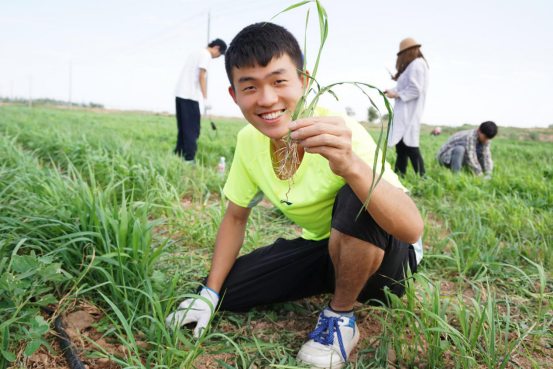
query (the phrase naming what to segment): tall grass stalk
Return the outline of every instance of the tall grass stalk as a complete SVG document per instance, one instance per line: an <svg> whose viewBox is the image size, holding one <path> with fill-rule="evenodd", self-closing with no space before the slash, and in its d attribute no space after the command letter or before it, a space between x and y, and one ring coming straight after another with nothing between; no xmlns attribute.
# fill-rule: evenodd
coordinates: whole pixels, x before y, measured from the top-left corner
<svg viewBox="0 0 553 369"><path fill-rule="evenodd" d="M297 3L290 6L273 17L271 20L281 14L310 3L315 3L317 8L320 42L316 60L311 74L306 74L307 68L307 29L309 22L309 10L306 17L304 45L304 71L298 70L302 75L302 79L306 85L303 95L299 100L293 113L291 111L292 121L313 116L318 103L321 96L328 92L338 100L337 96L332 89L337 86L346 84L355 86L367 97L373 107L377 110L380 116L380 111L364 88L376 90L383 100L389 119L382 152L379 175L377 175L380 151L382 143L384 126L382 125L377 144L373 166L373 178L368 197L363 207L367 207L372 192L382 177L385 167L388 135L393 125L393 112L390 104L383 92L371 84L360 82L338 82L322 87L316 79L323 49L327 39L329 30L328 25L328 16L326 11L319 0L312 0ZM297 147L299 141L291 139L291 130L283 139L285 146L277 152L277 158L282 157L277 170L280 178L289 180L289 192L294 181L293 177L299 162Z"/></svg>

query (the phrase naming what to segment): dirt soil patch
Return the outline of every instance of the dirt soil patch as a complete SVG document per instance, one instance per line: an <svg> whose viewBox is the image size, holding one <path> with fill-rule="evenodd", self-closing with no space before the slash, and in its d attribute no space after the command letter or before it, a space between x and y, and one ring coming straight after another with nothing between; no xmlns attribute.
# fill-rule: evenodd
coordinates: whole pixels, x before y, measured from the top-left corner
<svg viewBox="0 0 553 369"><path fill-rule="evenodd" d="M99 349L89 340L94 341L98 345L114 355L122 356L124 352L123 345L111 343L107 343L105 338L102 338L103 333L99 332L93 325L101 320L104 316L100 309L85 301L78 301L72 311L67 313L62 313L62 319L66 332L79 353L79 357L87 368L112 369L119 369L120 366L106 358L90 358L86 355ZM26 367L31 369L70 369L67 361L61 350L57 337L51 333L45 334L45 339L51 346L55 352L55 354L50 353L43 345L27 359Z"/></svg>

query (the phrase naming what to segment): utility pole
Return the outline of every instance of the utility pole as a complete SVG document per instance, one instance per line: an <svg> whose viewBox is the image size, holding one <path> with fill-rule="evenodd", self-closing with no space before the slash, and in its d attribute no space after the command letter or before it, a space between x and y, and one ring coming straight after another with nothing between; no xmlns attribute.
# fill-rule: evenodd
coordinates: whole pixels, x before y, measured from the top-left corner
<svg viewBox="0 0 553 369"><path fill-rule="evenodd" d="M32 108L32 75L29 75L29 96L28 107L31 108Z"/></svg>
<svg viewBox="0 0 553 369"><path fill-rule="evenodd" d="M208 10L208 14L207 29L207 45L209 45L210 41L210 10ZM208 86L208 76L206 73L206 92L207 94ZM207 117L207 110L204 106L204 117Z"/></svg>
<svg viewBox="0 0 553 369"><path fill-rule="evenodd" d="M69 67L69 110L72 110L72 63L70 60Z"/></svg>
<svg viewBox="0 0 553 369"><path fill-rule="evenodd" d="M207 42L209 45L210 39L210 11L208 11L208 15L207 32Z"/></svg>
<svg viewBox="0 0 553 369"><path fill-rule="evenodd" d="M10 98L13 103L14 96L13 95L13 80L11 80L10 83Z"/></svg>

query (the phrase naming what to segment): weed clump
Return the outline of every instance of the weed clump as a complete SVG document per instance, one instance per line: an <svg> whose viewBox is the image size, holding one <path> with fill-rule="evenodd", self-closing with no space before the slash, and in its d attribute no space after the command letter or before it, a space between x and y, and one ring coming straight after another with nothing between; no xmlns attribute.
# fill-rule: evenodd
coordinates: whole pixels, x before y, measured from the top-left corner
<svg viewBox="0 0 553 369"><path fill-rule="evenodd" d="M310 1L303 1L290 6L276 15L272 19L283 13L312 2L316 3L320 30L320 44L313 70L310 75L306 73L307 67L307 35L304 39L304 59L303 70L297 70L303 75L304 87L304 93L298 102L294 112L286 111L281 114L289 113L292 117L292 121L313 116L319 100L322 95L328 93L338 100L337 94L331 89L337 86L347 84L357 87L369 100L380 116L380 111L365 89L367 88L376 90L382 98L389 117L389 122L384 139L384 126L381 126L381 130L377 145L373 167L373 179L368 197L364 205L366 206L374 189L380 180L384 172L387 147L384 145L381 160L383 168L377 177L376 170L379 158L379 153L382 142L386 142L393 123L393 113L389 102L383 92L374 86L367 83L352 81L334 83L321 87L316 78L322 51L328 35L328 16L324 8L319 0ZM289 189L286 195L287 199L294 182L294 175L300 160L297 147L300 141L291 139L291 131L282 139L286 146L276 151L276 172L280 179L289 181ZM307 32L310 11L308 9L305 27Z"/></svg>

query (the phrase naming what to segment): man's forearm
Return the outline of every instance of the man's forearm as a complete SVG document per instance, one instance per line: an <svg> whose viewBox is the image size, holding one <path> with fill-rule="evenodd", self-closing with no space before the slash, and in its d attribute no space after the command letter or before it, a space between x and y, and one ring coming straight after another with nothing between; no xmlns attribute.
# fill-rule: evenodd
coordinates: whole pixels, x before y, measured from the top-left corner
<svg viewBox="0 0 553 369"><path fill-rule="evenodd" d="M207 99L207 82L205 74L201 75L200 74L199 80L201 91L204 99Z"/></svg>
<svg viewBox="0 0 553 369"><path fill-rule="evenodd" d="M415 243L421 237L423 230L423 224L422 219L416 206L412 200L401 190L393 186L382 178L379 183L373 191L367 209L377 224L388 233L400 240L409 243ZM362 202L364 203L368 197L373 179L372 170L366 163L356 156L351 173L344 178Z"/></svg>
<svg viewBox="0 0 553 369"><path fill-rule="evenodd" d="M233 220L232 216L225 215L222 221L217 234L211 268L206 286L219 293L222 286L235 261L243 243L247 221L239 222Z"/></svg>

